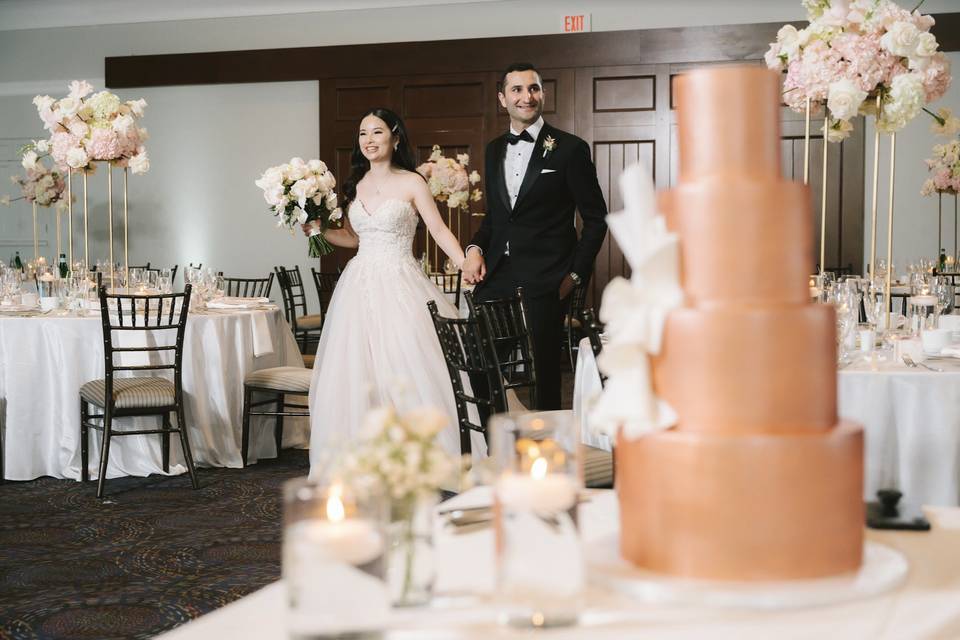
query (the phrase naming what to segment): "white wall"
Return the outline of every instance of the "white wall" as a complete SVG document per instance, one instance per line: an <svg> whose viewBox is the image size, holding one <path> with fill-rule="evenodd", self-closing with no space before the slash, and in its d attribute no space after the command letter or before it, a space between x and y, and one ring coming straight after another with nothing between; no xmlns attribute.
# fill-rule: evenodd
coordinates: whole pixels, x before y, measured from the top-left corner
<svg viewBox="0 0 960 640"><path fill-rule="evenodd" d="M944 196L943 236L941 246L937 245L938 200L936 196L922 197L919 192L928 172L924 160L931 157L932 145L946 141L941 137L936 137L929 131L934 119L926 114L921 114L896 135L896 146L894 192L893 259L898 272L905 273L908 263L921 257L936 258L942 246L949 254L954 252L954 196ZM877 256L887 258L888 197L890 162L890 136L881 133L878 190ZM866 135L864 266L869 262L871 238L872 179L875 131L872 118L867 118ZM954 80L944 97L929 108L934 112L941 107L950 107L955 114L960 114L960 52L950 52L950 57Z"/></svg>
<svg viewBox="0 0 960 640"><path fill-rule="evenodd" d="M414 8L326 12L278 16L196 20L0 32L0 173L17 171L12 152L19 143L44 134L31 100L36 93L63 96L68 80L84 78L102 87L104 58L110 56L503 36L559 32L562 14L591 12L593 31L796 20L804 18L799 0L750 1L680 0L647 3L634 0L515 0ZM299 263L304 270L309 268L304 242L273 229L254 180L264 168L296 155L315 156L318 152L318 96L315 82L156 88L118 91L122 99L144 97L149 104L143 123L150 131L151 172L129 179L132 223L131 261L170 264L200 260L234 275L265 274L271 265ZM910 174L908 155L920 160L931 142L922 125L914 125L899 141L904 153L898 156L898 211L931 205L917 196L923 167ZM0 258L7 260L18 242L23 255L32 252L28 207L0 211ZM92 258L106 256L105 176L91 178ZM925 12L957 10L957 0L926 0ZM946 101L960 111L956 88ZM912 239L896 246L913 255ZM11 192L5 177L0 182L0 193ZM922 234L903 220L904 232Z"/></svg>

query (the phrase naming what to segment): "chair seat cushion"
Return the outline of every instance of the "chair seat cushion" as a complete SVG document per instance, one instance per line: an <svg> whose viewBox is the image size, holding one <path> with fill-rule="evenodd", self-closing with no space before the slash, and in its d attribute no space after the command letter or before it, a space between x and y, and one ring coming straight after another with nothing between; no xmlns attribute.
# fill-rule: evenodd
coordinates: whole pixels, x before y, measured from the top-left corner
<svg viewBox="0 0 960 640"><path fill-rule="evenodd" d="M613 485L613 460L612 453L604 450L589 446L584 446L584 482L587 487L594 488L611 488Z"/></svg>
<svg viewBox="0 0 960 640"><path fill-rule="evenodd" d="M318 314L308 314L296 318L296 322L298 330L313 330L320 329L322 325L322 315Z"/></svg>
<svg viewBox="0 0 960 640"><path fill-rule="evenodd" d="M309 393L313 370L302 367L283 366L263 369L250 373L243 382L247 385L268 389L293 393Z"/></svg>
<svg viewBox="0 0 960 640"><path fill-rule="evenodd" d="M113 398L115 407L121 409L162 407L175 405L175 391L174 384L168 379L157 377L135 377L133 378L114 378L113 385ZM80 389L80 395L86 401L99 407L105 407L106 382L103 378L85 383Z"/></svg>

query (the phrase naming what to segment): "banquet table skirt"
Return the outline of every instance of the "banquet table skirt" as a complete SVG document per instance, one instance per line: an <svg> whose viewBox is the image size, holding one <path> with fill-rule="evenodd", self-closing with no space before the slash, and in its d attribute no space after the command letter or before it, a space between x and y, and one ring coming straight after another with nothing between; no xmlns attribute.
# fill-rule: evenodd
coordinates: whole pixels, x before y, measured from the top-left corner
<svg viewBox="0 0 960 640"><path fill-rule="evenodd" d="M4 398L5 479L28 480L43 476L80 479L80 385L104 376L104 355L100 317L44 317L36 318L0 317L0 398ZM184 340L183 379L185 419L194 460L201 466L242 467L240 451L244 376L255 370L282 365L303 366L302 356L280 311L221 312L189 315ZM107 478L162 473L160 437L153 434L112 439ZM274 456L272 419L252 420L249 461ZM288 418L284 422L284 446L306 446L309 438L309 420ZM119 428L152 428L160 424L157 417L119 419ZM95 478L99 462L100 433L93 430L90 441L90 472ZM171 441L171 475L186 471L177 437ZM174 331L150 334L156 344L172 344Z"/></svg>
<svg viewBox="0 0 960 640"><path fill-rule="evenodd" d="M901 365L888 365L880 371L870 371L861 363L840 371L838 378L838 411L842 417L861 423L865 430L865 495L874 500L877 489L896 488L912 503L957 506L960 502L960 366L952 365L947 361L937 361L936 366L946 369L942 373L908 368Z"/></svg>
<svg viewBox="0 0 960 640"><path fill-rule="evenodd" d="M589 426L588 415L591 404L602 391L602 387L599 369L588 338L583 338L579 344L576 368L574 374L573 414L581 434L581 441L586 445L607 451L612 451L611 441L607 435L595 433Z"/></svg>

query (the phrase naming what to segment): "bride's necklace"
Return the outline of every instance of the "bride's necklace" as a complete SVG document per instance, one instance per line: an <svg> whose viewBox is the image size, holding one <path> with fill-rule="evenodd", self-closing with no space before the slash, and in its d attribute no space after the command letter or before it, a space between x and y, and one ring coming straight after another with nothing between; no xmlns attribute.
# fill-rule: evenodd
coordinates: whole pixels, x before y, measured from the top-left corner
<svg viewBox="0 0 960 640"><path fill-rule="evenodd" d="M381 186L379 185L371 179L370 180L371 186L374 190L376 195L379 196L381 195Z"/></svg>

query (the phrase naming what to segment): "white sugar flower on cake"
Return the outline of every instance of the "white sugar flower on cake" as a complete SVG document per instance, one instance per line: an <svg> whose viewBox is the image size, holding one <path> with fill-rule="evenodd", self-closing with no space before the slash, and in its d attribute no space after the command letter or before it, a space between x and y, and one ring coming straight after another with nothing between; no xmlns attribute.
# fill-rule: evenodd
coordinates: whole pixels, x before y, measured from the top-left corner
<svg viewBox="0 0 960 640"><path fill-rule="evenodd" d="M649 356L659 354L666 315L682 303L683 295L679 279L679 247L677 235L667 230L663 216L657 210L655 189L648 171L640 165L633 165L624 171L620 182L625 210L608 215L607 223L632 270L631 279L614 278L604 290L600 314L608 341L598 360L598 368L609 377L605 388L593 406L589 418L591 429L612 437L621 429L626 438L635 438L645 433L669 428L676 423L676 414L666 402L656 397L651 380Z"/></svg>

